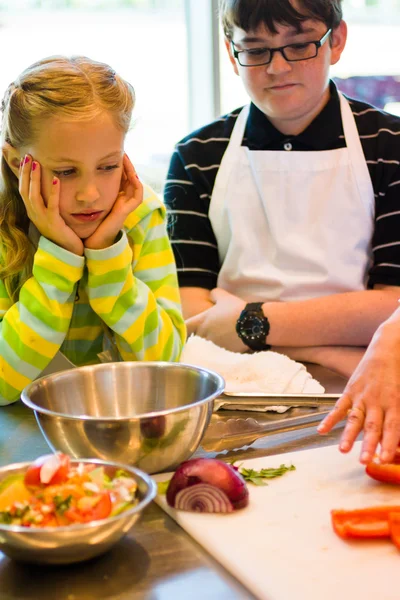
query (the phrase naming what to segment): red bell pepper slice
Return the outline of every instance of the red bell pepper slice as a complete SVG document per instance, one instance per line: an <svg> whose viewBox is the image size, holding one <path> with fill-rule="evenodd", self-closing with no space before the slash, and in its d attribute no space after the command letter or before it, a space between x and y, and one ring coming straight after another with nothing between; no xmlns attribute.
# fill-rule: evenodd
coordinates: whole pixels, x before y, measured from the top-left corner
<svg viewBox="0 0 400 600"><path fill-rule="evenodd" d="M384 464L374 461L370 462L366 467L366 473L372 478L381 482L400 485L400 457L396 455L395 460L399 462Z"/></svg>
<svg viewBox="0 0 400 600"><path fill-rule="evenodd" d="M332 510L331 515L333 527L338 536L344 539L361 538L388 538L391 534L389 523L389 516L392 512L400 515L400 506L379 506L377 507L370 507L362 509L350 510Z"/></svg>
<svg viewBox="0 0 400 600"><path fill-rule="evenodd" d="M391 539L398 549L400 550L400 511L398 512L391 512L389 515L389 523Z"/></svg>

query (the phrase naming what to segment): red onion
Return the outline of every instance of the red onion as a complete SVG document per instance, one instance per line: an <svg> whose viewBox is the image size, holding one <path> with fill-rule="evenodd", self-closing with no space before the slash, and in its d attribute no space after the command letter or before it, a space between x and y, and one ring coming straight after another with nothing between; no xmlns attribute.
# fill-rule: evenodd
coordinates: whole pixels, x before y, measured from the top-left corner
<svg viewBox="0 0 400 600"><path fill-rule="evenodd" d="M168 504L172 507L205 512L229 512L247 506L249 497L247 486L242 476L230 465L216 459L200 458L184 462L178 467L169 484L166 496ZM210 487L213 492L212 498L208 495L206 501L205 493L210 494ZM183 494L181 490L188 490L187 494ZM195 508L187 508L191 505Z"/></svg>
<svg viewBox="0 0 400 600"><path fill-rule="evenodd" d="M229 513L233 511L233 506L225 493L213 485L199 483L183 489L176 494L175 501L175 508L181 510L198 512L219 513Z"/></svg>

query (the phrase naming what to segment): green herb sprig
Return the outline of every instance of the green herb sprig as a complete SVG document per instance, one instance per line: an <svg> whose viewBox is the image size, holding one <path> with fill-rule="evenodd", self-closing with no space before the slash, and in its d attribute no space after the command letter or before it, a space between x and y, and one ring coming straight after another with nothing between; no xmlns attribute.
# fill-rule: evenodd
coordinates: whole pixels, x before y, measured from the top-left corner
<svg viewBox="0 0 400 600"><path fill-rule="evenodd" d="M277 468L265 468L258 471L254 469L250 469L242 468L238 467L238 471L243 477L246 481L255 485L260 486L265 486L269 484L264 480L279 477L285 474L286 472L295 470L296 469L294 465L287 466L282 464ZM235 465L231 463L233 466Z"/></svg>

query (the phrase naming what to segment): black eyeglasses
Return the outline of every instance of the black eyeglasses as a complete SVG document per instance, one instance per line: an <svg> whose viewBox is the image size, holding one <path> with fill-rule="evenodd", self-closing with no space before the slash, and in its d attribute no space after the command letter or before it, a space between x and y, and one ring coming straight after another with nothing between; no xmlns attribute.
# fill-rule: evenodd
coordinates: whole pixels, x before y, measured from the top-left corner
<svg viewBox="0 0 400 600"><path fill-rule="evenodd" d="M263 47L240 50L236 50L233 40L231 42L232 50L234 58L237 59L240 65L246 67L260 66L270 64L275 53L279 51L286 61L293 62L307 60L311 59L317 56L319 48L325 43L332 31L331 27L319 41L312 41L308 42L291 44L280 47L272 48Z"/></svg>

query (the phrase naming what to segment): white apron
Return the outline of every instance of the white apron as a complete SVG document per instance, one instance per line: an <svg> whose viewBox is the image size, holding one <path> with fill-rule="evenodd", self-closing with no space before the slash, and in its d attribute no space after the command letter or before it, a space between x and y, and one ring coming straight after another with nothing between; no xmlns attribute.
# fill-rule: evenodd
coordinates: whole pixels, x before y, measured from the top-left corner
<svg viewBox="0 0 400 600"><path fill-rule="evenodd" d="M209 216L217 240L221 267L218 279L218 286L248 301L297 300L343 292L365 289L368 270L371 260L371 240L373 235L375 202L372 184L353 115L346 99L339 93L344 134L347 147L328 151L252 151L241 145L249 112L248 105L239 114L218 172L211 199Z"/></svg>

